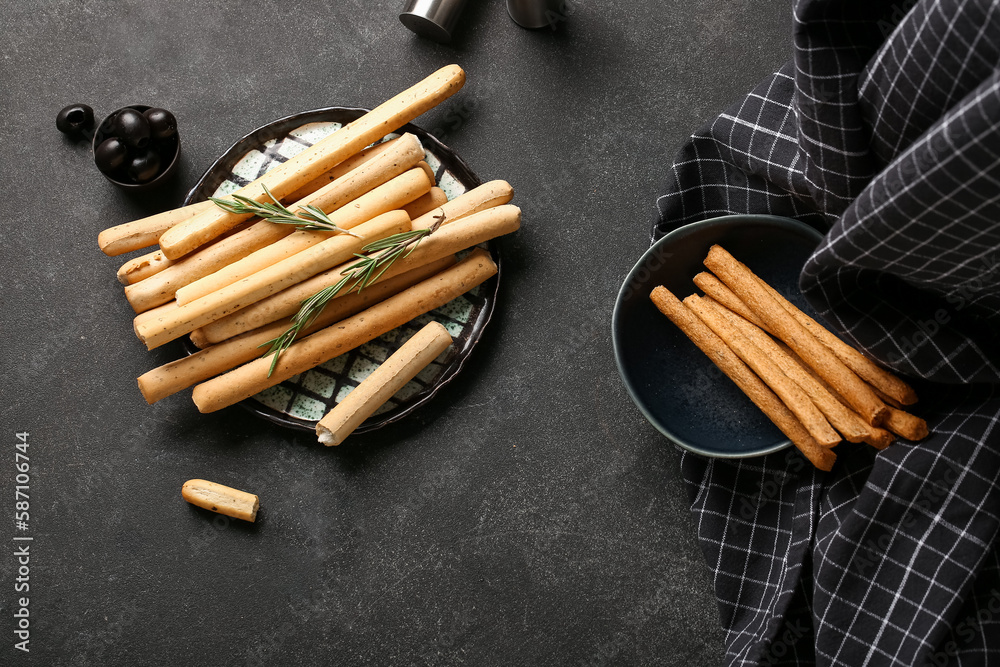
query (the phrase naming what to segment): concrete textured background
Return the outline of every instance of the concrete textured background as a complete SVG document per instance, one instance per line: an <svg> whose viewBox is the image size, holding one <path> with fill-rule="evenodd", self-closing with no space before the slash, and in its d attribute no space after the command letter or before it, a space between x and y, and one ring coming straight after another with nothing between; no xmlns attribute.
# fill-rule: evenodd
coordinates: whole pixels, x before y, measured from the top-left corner
<svg viewBox="0 0 1000 667"><path fill-rule="evenodd" d="M790 4L709 0L613 3L575 0L557 30L526 31L511 23L500 0L470 2L452 45L422 41L398 24L399 1L268 2L59 0L4 3L0 91L4 236L0 251L3 290L2 415L6 452L0 451L0 517L14 514L14 433L31 433L31 654L14 651L14 526L8 521L0 536L0 665L420 664L719 664L722 654L716 607L678 473L679 454L639 415L618 379L610 344L610 313L619 284L648 243L648 229L666 169L683 139L789 57ZM136 376L179 355L176 344L147 353L131 332L131 312L113 275L122 259L104 257L95 244L98 230L174 206L214 158L245 133L281 116L326 105L373 106L450 61L469 73L464 91L416 122L451 145L483 179L506 178L524 212L523 231L502 241L505 265L498 313L463 374L417 415L334 450L321 449L312 438L264 423L238 407L202 417L185 393L147 407L134 384ZM72 101L91 104L99 116L128 103L164 106L179 118L184 160L176 183L155 195L129 196L115 189L94 169L89 147L66 140L54 129L55 112ZM255 491L264 508L256 525L224 520L181 501L180 485L196 476Z"/></svg>

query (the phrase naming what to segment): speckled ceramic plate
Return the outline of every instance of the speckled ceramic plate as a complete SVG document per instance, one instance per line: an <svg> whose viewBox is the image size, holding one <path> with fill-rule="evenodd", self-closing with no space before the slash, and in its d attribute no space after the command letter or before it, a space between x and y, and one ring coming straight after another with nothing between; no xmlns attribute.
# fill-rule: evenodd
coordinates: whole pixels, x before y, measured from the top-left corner
<svg viewBox="0 0 1000 667"><path fill-rule="evenodd" d="M243 407L271 421L285 426L312 431L320 418L418 330L433 319L441 322L453 336L455 343L357 429L356 433L371 431L402 418L429 400L460 371L489 321L495 305L499 281L499 274L462 296L356 349L339 356L312 370L296 376L241 403ZM256 130L236 143L213 164L190 192L184 204L230 193L365 113L364 109L332 107L297 114L273 122ZM452 199L479 185L480 181L453 151L416 126L408 124L399 131L414 133L423 142L427 162L436 172L438 185ZM499 267L500 257L495 243L484 244ZM197 349L186 340L188 352L193 353Z"/></svg>

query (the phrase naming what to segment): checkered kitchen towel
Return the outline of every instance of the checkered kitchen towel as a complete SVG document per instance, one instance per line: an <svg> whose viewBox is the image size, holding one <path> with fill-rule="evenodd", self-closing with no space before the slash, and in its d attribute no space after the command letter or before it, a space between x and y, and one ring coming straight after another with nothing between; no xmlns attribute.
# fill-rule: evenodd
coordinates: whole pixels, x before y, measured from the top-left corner
<svg viewBox="0 0 1000 667"><path fill-rule="evenodd" d="M669 173L667 192L659 199L654 238L688 222L731 213L767 213L798 218L827 233L801 275L801 287L825 320L866 352L913 380L922 400L913 410L928 420L933 434L921 443L898 442L879 454L864 445L842 444L832 473L815 472L794 450L737 462L685 455L682 463L703 550L714 576L729 664L915 665L1000 664L1000 562L997 531L1000 524L1000 65L1000 4L995 0L798 0L794 8L794 60L687 142Z"/></svg>

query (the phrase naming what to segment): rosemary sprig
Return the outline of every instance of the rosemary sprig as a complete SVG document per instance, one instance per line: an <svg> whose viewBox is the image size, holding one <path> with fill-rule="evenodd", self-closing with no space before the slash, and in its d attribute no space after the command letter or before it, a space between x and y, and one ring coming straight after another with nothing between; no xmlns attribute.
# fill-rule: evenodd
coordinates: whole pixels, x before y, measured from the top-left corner
<svg viewBox="0 0 1000 667"><path fill-rule="evenodd" d="M283 205L273 195L267 186L262 187L272 202L258 202L243 195L233 194L232 199L210 198L215 205L230 213L255 215L270 222L295 225L299 230L321 230L347 234L358 238L358 235L341 228L334 223L325 212L313 205L307 205L294 212Z"/></svg>
<svg viewBox="0 0 1000 667"><path fill-rule="evenodd" d="M325 288L302 302L299 310L292 318L290 326L279 336L261 345L269 347L263 356L274 354L268 373L269 378L276 367L280 355L293 344L299 334L314 322L329 302L343 290L361 292L365 287L378 280L398 259L406 257L416 249L422 239L436 231L444 222L445 217L442 213L429 228L402 232L363 246L362 254L354 253L358 260L342 272L342 278L335 284ZM377 253L370 256L363 253Z"/></svg>

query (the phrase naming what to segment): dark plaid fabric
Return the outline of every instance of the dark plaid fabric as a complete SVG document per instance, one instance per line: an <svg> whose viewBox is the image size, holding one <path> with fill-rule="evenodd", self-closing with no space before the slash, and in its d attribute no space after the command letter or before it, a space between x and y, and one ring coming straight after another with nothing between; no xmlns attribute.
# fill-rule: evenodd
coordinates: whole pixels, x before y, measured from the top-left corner
<svg viewBox="0 0 1000 667"><path fill-rule="evenodd" d="M1000 665L1000 489L1000 3L952 0L911 2L799 0L794 8L794 60L689 140L672 166L653 233L654 239L688 222L731 213L767 213L798 218L827 234L802 271L801 289L827 323L864 351L913 381L922 399L913 411L927 419L933 434L921 443L898 442L883 452L847 443L838 446L838 461L832 473L817 472L794 450L737 462L685 455L682 464L704 553L713 573L730 664L917 665Z"/></svg>

